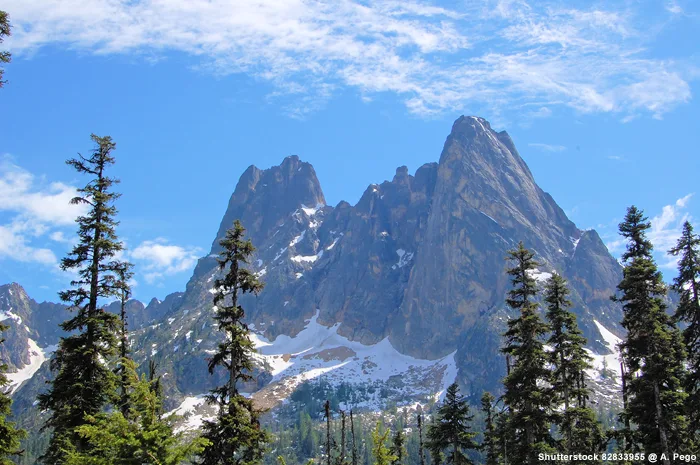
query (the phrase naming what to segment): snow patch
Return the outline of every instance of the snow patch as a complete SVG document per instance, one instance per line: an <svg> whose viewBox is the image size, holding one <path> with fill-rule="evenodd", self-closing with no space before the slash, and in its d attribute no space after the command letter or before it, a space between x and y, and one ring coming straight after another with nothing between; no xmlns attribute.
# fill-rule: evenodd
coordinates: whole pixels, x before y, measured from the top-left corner
<svg viewBox="0 0 700 465"><path fill-rule="evenodd" d="M539 283L543 283L545 282L552 277L552 273L548 272L541 271L537 269L533 269L535 270L528 270L528 274Z"/></svg>
<svg viewBox="0 0 700 465"><path fill-rule="evenodd" d="M401 268L406 265L407 265L409 261L411 261L415 253L411 252L407 252L403 249L398 249L396 252L399 257L399 261L394 265L392 265L392 269Z"/></svg>
<svg viewBox="0 0 700 465"><path fill-rule="evenodd" d="M327 327L318 323L320 309L307 323L304 329L295 336L280 335L272 342L260 334L251 333L250 337L258 353L254 356L258 362L267 367L273 377L271 384L282 384L291 389L305 381L323 376L328 381L335 385L343 382L354 384L362 384L370 382L386 382L390 379L402 379L402 394L442 398L448 386L457 378L457 367L454 352L438 360L426 360L414 358L400 353L393 347L388 338L371 345L365 345L356 341L351 341L338 333L340 323ZM373 408L379 405L366 405Z"/></svg>
<svg viewBox="0 0 700 465"><path fill-rule="evenodd" d="M178 426L175 431L177 433L184 431L193 430L201 427L205 419L204 415L195 413L197 408L203 406L206 402L205 394L201 394L194 396L189 396L184 399L180 406L165 414L165 417L175 415L184 417L185 421L182 425Z"/></svg>
<svg viewBox="0 0 700 465"><path fill-rule="evenodd" d="M33 339L27 338L28 350L30 359L29 363L14 373L7 373L6 375L9 382L9 392L14 393L26 381L32 378L34 375L51 354L57 350L57 346L55 345L41 349Z"/></svg>
<svg viewBox="0 0 700 465"><path fill-rule="evenodd" d="M299 255L293 256L292 255L291 260L297 263L305 262L308 263L313 263L315 262L323 256L323 249L316 254L317 255L307 256L303 256Z"/></svg>

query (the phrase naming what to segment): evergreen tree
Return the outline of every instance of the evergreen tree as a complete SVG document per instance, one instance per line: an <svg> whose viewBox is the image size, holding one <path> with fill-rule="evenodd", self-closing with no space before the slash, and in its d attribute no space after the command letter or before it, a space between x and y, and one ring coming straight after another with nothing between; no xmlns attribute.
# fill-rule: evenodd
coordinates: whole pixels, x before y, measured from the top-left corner
<svg viewBox="0 0 700 465"><path fill-rule="evenodd" d="M493 410L495 399L493 395L485 391L481 398L481 404L485 422L483 435L484 437L483 443L481 444L480 448L485 455L485 460L484 465L498 465L498 440L495 422L495 415Z"/></svg>
<svg viewBox="0 0 700 465"><path fill-rule="evenodd" d="M425 465L424 445L423 440L423 431L422 424L423 426L422 417L422 413L418 412L417 417L418 437L419 443L419 465Z"/></svg>
<svg viewBox="0 0 700 465"><path fill-rule="evenodd" d="M682 391L681 380L685 377L684 364L684 350L680 334L667 313L664 299L666 288L652 256L653 246L646 236L646 232L651 226L642 211L633 206L628 209L624 220L619 226L620 233L627 241L627 247L622 256L623 266L623 277L618 287L619 295L613 299L622 303L624 313L622 325L627 331L627 339L620 344L625 367L627 406L622 416L632 422L638 429L628 432L634 450L640 449L646 453L661 452L668 458L672 452L681 452L687 450L687 422L684 412L684 405L687 395Z"/></svg>
<svg viewBox="0 0 700 465"><path fill-rule="evenodd" d="M377 421L376 427L372 432L372 438L373 442L372 453L375 465L389 465L398 458L390 452L390 449L387 445L388 439L390 432L388 429L383 428L381 421Z"/></svg>
<svg viewBox="0 0 700 465"><path fill-rule="evenodd" d="M505 346L502 350L511 359L509 373L504 380L505 392L503 398L505 405L509 411L509 429L512 436L513 450L509 452L512 463L537 463L537 455L542 452L550 452L553 441L549 433L552 407L551 390L546 387L551 378L547 365L547 359L542 340L549 328L538 315L538 305L534 300L537 294L536 280L531 275L538 265L532 253L520 242L518 248L508 252L508 258L513 262L513 267L507 270L512 279L513 289L508 292L507 305L520 313L519 317L509 320Z"/></svg>
<svg viewBox="0 0 700 465"><path fill-rule="evenodd" d="M393 436L392 440L392 444L390 448L390 454L396 458L390 462L393 465L403 465L406 454L405 440L405 436L403 428L397 428Z"/></svg>
<svg viewBox="0 0 700 465"><path fill-rule="evenodd" d="M16 428L15 424L7 420L11 413L11 409L12 401L5 389L9 382L6 374L8 367L3 361L0 361L0 465L11 465L13 462L8 458L12 456L19 457L24 453L20 448L20 442L26 435L26 431ZM9 330L9 326L0 323L0 344L5 340L1 335L5 331Z"/></svg>
<svg viewBox="0 0 700 465"><path fill-rule="evenodd" d="M458 465L472 464L471 460L464 454L468 451L478 449L478 445L474 442L475 433L471 432L471 427L470 423L474 418L469 412L469 407L464 397L460 393L456 382L448 387L444 401L437 411L437 416L434 423L430 425L428 432L428 446L431 451L442 452L447 459L447 463Z"/></svg>
<svg viewBox="0 0 700 465"><path fill-rule="evenodd" d="M124 417L128 418L129 411L130 407L129 402L130 400L128 392L129 388L129 379L126 367L127 362L130 356L129 352L128 329L126 310L126 305L130 297L131 293L130 287L128 283L133 275L132 269L133 265L129 263L123 263L122 268L117 271L119 282L121 286L119 290L120 306L119 350L120 360L116 372L119 377L119 396L118 407Z"/></svg>
<svg viewBox="0 0 700 465"><path fill-rule="evenodd" d="M136 373L134 363L127 358L123 366L128 381L129 411L125 417L120 410L109 413L102 413L87 417L86 423L75 430L90 446L87 452L70 451L65 461L65 465L179 465L202 451L206 441L200 438L188 439L182 434L175 434L173 428L176 417L161 418L162 402L159 386L159 380L152 371L147 378L144 374L140 378Z"/></svg>
<svg viewBox="0 0 700 465"><path fill-rule="evenodd" d="M11 35L11 26L9 22L9 18L7 12L0 10L0 45L4 40L4 38ZM11 56L10 52L6 51L2 51L0 54L0 63L4 64L11 62ZM3 87L6 81L3 81L4 69L0 66L0 87Z"/></svg>
<svg viewBox="0 0 700 465"><path fill-rule="evenodd" d="M86 158L79 154L79 159L70 159L66 162L80 173L92 176L90 182L78 191L80 195L72 199L70 203L87 205L88 213L77 218L79 242L61 262L62 270L77 270L77 278L71 282L72 289L60 292L60 298L69 305L69 309L74 315L59 326L71 336L62 338L50 366L55 376L48 391L38 396L40 409L50 411L44 428L52 430L49 446L42 460L47 465L62 464L68 452L84 453L89 445L75 430L85 423L86 416L94 416L101 412L111 399L115 390L115 377L107 363L116 353L116 335L120 327L118 316L101 309L101 300L118 295L124 285L117 274L125 265L114 258L115 254L124 249L115 232L117 211L113 203L121 195L110 190L118 180L106 176L106 170L116 161L112 155L115 145L110 137L99 137L93 134L90 138L97 144L90 157Z"/></svg>
<svg viewBox="0 0 700 465"><path fill-rule="evenodd" d="M553 349L549 353L549 361L553 369L551 382L552 398L555 405L562 410L554 415L555 422L559 427L563 437L560 451L567 454L603 452L603 434L592 410L585 405L590 394L585 383L585 370L590 368L590 357L583 348L586 342L578 326L575 314L569 310L572 304L568 299L569 291L564 278L556 273L546 282L544 299L547 305L546 316L552 331L547 344Z"/></svg>
<svg viewBox="0 0 700 465"><path fill-rule="evenodd" d="M700 236L694 233L692 225L687 220L683 226L682 233L676 246L669 251L671 255L679 257L678 268L678 275L674 280L672 287L679 295L679 303L674 316L675 320L683 322L687 324L683 334L689 366L688 375L685 381L685 388L688 395L686 412L688 416L689 430L696 439L700 431Z"/></svg>
<svg viewBox="0 0 700 465"><path fill-rule="evenodd" d="M352 465L358 465L357 456L357 447L355 431L353 415L353 411L350 409L350 416L351 432L352 442L351 461Z"/></svg>
<svg viewBox="0 0 700 465"><path fill-rule="evenodd" d="M240 297L247 293L258 294L264 286L251 271L244 267L255 250L250 240L244 240L245 229L237 219L233 227L226 232L226 237L219 242L223 249L218 260L221 270L227 270L225 277L216 280L214 287L217 291L214 297L216 312L214 318L218 324L218 329L223 332L224 341L219 344L217 352L209 362L209 372L213 374L217 367L223 367L228 375L228 383L211 391L207 401L218 406L217 416L214 421L204 421L203 435L210 443L201 456L201 465L248 465L260 462L269 435L260 425L260 412L254 406L252 400L238 393L237 382L251 380L253 344L248 335L249 331L247 324L243 321L245 313L239 302Z"/></svg>

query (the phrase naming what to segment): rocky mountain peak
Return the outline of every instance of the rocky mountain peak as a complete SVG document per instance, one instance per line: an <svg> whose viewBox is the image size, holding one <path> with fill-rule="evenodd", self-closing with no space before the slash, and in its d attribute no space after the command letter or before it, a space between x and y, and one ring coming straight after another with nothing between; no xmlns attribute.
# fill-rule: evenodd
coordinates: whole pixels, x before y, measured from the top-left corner
<svg viewBox="0 0 700 465"><path fill-rule="evenodd" d="M310 207L322 206L326 204L324 195L312 164L301 161L298 156L293 155L285 158L280 165L263 170L251 165L242 175L229 201L228 206L211 249L211 253L217 253L220 249L218 242L224 236L227 229L231 227L235 219L240 219L246 227L251 238L257 242L265 239L267 233L271 232L274 226L283 222L285 217L303 205ZM262 211L267 213L263 216L258 213Z"/></svg>

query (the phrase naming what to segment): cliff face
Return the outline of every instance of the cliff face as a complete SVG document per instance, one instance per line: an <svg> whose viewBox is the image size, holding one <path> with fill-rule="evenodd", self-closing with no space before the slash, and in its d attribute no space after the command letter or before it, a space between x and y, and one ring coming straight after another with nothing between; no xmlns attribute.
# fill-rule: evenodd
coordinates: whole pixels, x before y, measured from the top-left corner
<svg viewBox="0 0 700 465"><path fill-rule="evenodd" d="M594 353L610 354L610 335L601 326L619 334L620 309L608 300L621 276L621 269L594 231L581 231L569 220L550 195L540 189L507 133L493 131L486 120L476 117L460 117L454 124L438 162L423 165L412 176L405 167L398 167L392 180L369 186L355 206L344 202L328 207L313 167L294 156L285 158L281 165L264 170L251 166L243 173L232 195L208 255L200 259L185 292L147 305L130 302L135 357L140 363L155 358L164 374L164 386L171 408L183 395L203 393L220 380L207 374L207 361L221 337L212 325L212 286L217 274L218 242L236 219L240 219L257 249L249 267L266 283L262 294L241 299L258 348L256 380L244 388L267 407L286 397L304 380L324 375L333 382L379 383L401 401L428 399L456 379L475 396L483 389L496 389L505 367L499 351L506 320L512 315L503 302L510 284L505 273L507 251L521 241L535 252L540 265L536 276L541 283L555 270L569 280L576 312ZM382 406L376 398L363 405L370 407Z"/></svg>

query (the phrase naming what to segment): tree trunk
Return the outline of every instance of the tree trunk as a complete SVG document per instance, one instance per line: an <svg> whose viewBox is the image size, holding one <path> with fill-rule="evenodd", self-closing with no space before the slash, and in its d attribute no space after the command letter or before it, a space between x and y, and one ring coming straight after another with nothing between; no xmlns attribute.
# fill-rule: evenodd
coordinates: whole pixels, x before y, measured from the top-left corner
<svg viewBox="0 0 700 465"><path fill-rule="evenodd" d="M666 427L660 397L660 391L658 381L654 381L654 397L657 420L662 451L665 457L664 462L663 460L664 465L670 465L670 461L668 458L670 455L669 451Z"/></svg>
<svg viewBox="0 0 700 465"><path fill-rule="evenodd" d="M354 427L353 414L352 410L350 410L351 435L352 437L352 465L357 465L357 456L355 433Z"/></svg>
<svg viewBox="0 0 700 465"><path fill-rule="evenodd" d="M330 420L330 404L328 400L326 400L324 408L325 409L325 413L327 425L326 451L327 459L326 457L327 465L331 465L331 451Z"/></svg>
<svg viewBox="0 0 700 465"><path fill-rule="evenodd" d="M425 462L423 446L422 424L422 418L421 414L418 414L417 419L418 424L419 440L419 451L420 465L425 465Z"/></svg>

